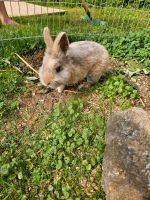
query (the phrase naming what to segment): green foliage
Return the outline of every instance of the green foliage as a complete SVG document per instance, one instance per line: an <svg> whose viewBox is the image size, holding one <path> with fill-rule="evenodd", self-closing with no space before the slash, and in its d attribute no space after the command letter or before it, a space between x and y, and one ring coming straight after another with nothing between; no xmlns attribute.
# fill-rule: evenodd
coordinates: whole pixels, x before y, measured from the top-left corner
<svg viewBox="0 0 150 200"><path fill-rule="evenodd" d="M118 95L119 96L122 98L126 98L126 97L130 99L134 99L138 97L138 93L136 89L125 80L125 76L124 75L112 76L110 75L107 79L105 83L100 87L100 89L103 93L106 98L113 98Z"/></svg>
<svg viewBox="0 0 150 200"><path fill-rule="evenodd" d="M101 40L104 45L109 49L109 51L114 57L119 58L126 60L136 59L138 61L144 64L144 66L150 69L150 53L149 55L150 49L150 29L145 29L143 30L138 32L132 33L132 32L127 35L128 36L123 36L111 38L104 38Z"/></svg>
<svg viewBox="0 0 150 200"><path fill-rule="evenodd" d="M14 56L14 53L24 54L36 51L38 49L44 48L44 45L42 40L40 39L42 38L38 39L31 38L29 39L23 39L20 44L20 40L13 40L12 39L11 44L9 40L7 42L7 40L2 42L5 47L6 48L1 47L0 58L14 59L16 56ZM19 32L15 33L18 34L19 34Z"/></svg>
<svg viewBox="0 0 150 200"><path fill-rule="evenodd" d="M109 23L105 26L95 26L87 22L80 20L80 16L85 14L83 8L78 7L72 8L68 8L67 5L64 7L59 7L66 10L65 15L47 15L27 17L17 17L13 19L21 25L15 27L9 26L2 26L0 29L1 40L0 43L0 57L8 58L12 57L14 53L25 54L23 53L31 52L44 47L44 42L42 36L42 31L45 26L49 26L52 34L55 35L60 31L64 31L67 32L71 41L82 40L88 39L89 40L98 41L107 40L109 45L112 46L111 42L114 37L117 41L123 34L128 34L129 30L134 31L138 31L143 28L148 26L149 12L139 12L139 10L124 9L120 9L113 7L108 7L107 9L101 8L95 9L91 7L91 13L94 19L101 19ZM140 21L137 19L140 18ZM116 34L118 37L117 39Z"/></svg>
<svg viewBox="0 0 150 200"><path fill-rule="evenodd" d="M101 166L104 148L104 131L105 125L104 120L98 111L91 110L89 113L85 112L89 105L85 105L79 100L70 99L65 104L55 107L49 115L45 117L36 132L32 132L32 130L28 128L24 129L22 134L17 133L13 135L9 133L1 133L2 140L0 162L1 182L2 186L1 193L1 198L28 199L105 199L101 186Z"/></svg>
<svg viewBox="0 0 150 200"><path fill-rule="evenodd" d="M110 0L100 0L102 1L97 0L93 1L89 0L87 0L87 2L92 3L93 3L98 6L105 6L103 7L107 6L120 7L135 8L139 8L146 7L150 6L150 2L149 2L145 0L137 0L139 1L131 0L112 0L114 1Z"/></svg>
<svg viewBox="0 0 150 200"><path fill-rule="evenodd" d="M71 99L62 105L55 106L51 112L46 116L43 113L42 120L36 130L26 127L18 131L17 126L8 132L0 131L1 150L0 161L1 185L1 199L19 199L23 200L28 199L74 199L105 200L101 185L101 169L104 147L104 137L105 121L99 110L91 109L88 103L84 104L79 100L75 100ZM139 62L144 63L145 67L149 68L150 60L149 61L150 42L149 37L150 33L150 29L144 30L123 36L110 35L114 30L118 32L119 28L117 19L111 28L110 23L108 27L97 27L80 21L80 14L84 14L81 9L77 17L75 10L61 17L63 24L59 22L61 16L36 18L30 18L30 26L28 24L29 18L18 18L18 22L24 23L23 32L21 27L15 29L11 27L2 27L1 32L1 36L5 33L6 38L13 38L17 36L23 37L34 36L35 32L42 35L41 24L41 18L44 27L48 21L55 35L59 30L68 32L70 35L70 40L74 41L82 39L94 40L103 43L107 48L112 56L125 60L135 59ZM19 103L16 97L24 90L23 83L23 77L18 73L7 66L6 62L0 61L0 121L4 123L3 119L9 119L8 115L13 114L15 117L15 112L19 107ZM114 102L120 99L122 108L129 108L131 100L138 97L137 90L125 80L125 76L121 75L107 75L102 83L93 86L93 90L99 95L103 94L104 98ZM15 40L11 41L11 46L9 41L5 40L2 43L5 48L1 48L1 56L7 57L8 59L12 59L14 52L25 53L44 47L42 38L34 39ZM114 13L116 18L118 12L114 8L108 12L101 10L102 17L107 16L110 21ZM122 19L121 23L128 29L130 24L128 20ZM69 17L71 16L75 19L70 25ZM138 24L141 29L141 23L146 23L144 19ZM55 31L51 25L54 20L55 24ZM89 28L93 34L86 34ZM101 35L96 35L97 31L101 31ZM110 31L108 36L102 34ZM82 34L79 38L76 33ZM132 12L135 19L136 14ZM134 65L130 61L129 65ZM97 17L99 14L96 10ZM123 1L118 1L118 4ZM122 32L126 33L124 29ZM64 28L64 22L66 23Z"/></svg>
<svg viewBox="0 0 150 200"><path fill-rule="evenodd" d="M148 65L147 64L144 68L144 65L141 63L134 60L130 60L126 61L126 63L128 67L125 72L130 77L141 74L142 73L144 73L146 75L150 74L150 66Z"/></svg>
<svg viewBox="0 0 150 200"><path fill-rule="evenodd" d="M11 114L15 112L16 108L17 110L19 106L19 103L17 99L16 100L16 95L18 95L22 90L23 92L23 77L18 72L14 71L9 67L7 67L7 64L4 64L4 66L2 61L0 62L0 66L3 66L3 70L0 71L0 122L2 118L6 117Z"/></svg>
<svg viewBox="0 0 150 200"><path fill-rule="evenodd" d="M112 103L115 102L123 109L127 109L127 108L131 107L131 101L137 98L138 98L138 92L136 88L134 88L134 86L127 82L125 75L120 75L122 74L116 75L108 74L105 78L104 82L102 83L96 84L92 89L98 93L102 93L102 95Z"/></svg>
<svg viewBox="0 0 150 200"><path fill-rule="evenodd" d="M149 2L145 0L137 0L139 1L131 0L112 0L114 1L110 0L86 0L85 2L91 5L99 6L104 7L106 6L121 7L137 8L146 7L150 6L150 2ZM81 0L75 0L69 1L71 0L65 0L65 4L70 6L73 7L77 5L80 5L81 4ZM44 1L46 0L40 0L45 6L47 2L50 2L52 4L56 4L56 5L60 3L60 4L64 4L64 0L50 0Z"/></svg>

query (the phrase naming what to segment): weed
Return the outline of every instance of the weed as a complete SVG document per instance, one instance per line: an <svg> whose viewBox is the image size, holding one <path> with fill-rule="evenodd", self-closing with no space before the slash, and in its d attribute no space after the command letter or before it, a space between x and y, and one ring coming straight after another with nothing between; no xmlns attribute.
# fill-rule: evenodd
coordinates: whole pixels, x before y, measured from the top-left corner
<svg viewBox="0 0 150 200"><path fill-rule="evenodd" d="M103 93L104 95L104 97L109 98L113 98L118 95L123 98L127 97L127 98L131 99L135 99L138 95L137 90L132 87L134 86L132 86L125 80L125 76L121 75L117 75L119 76L109 76L104 84L104 85L101 86L100 89Z"/></svg>
<svg viewBox="0 0 150 200"><path fill-rule="evenodd" d="M102 83L96 84L96 86L94 86L92 90L98 93L102 93L102 95L112 103L117 101L118 99L119 101L120 106L122 109L126 109L130 107L131 107L131 101L134 99L138 98L138 92L136 88L134 88L134 86L127 82L125 75L120 75L122 74L116 75L108 74L105 78L104 82Z"/></svg>
<svg viewBox="0 0 150 200"><path fill-rule="evenodd" d="M2 180L1 178L2 188L1 193L3 200L7 195L7 199L13 196L14 199L46 199L86 199L100 198L104 199L104 194L101 187L101 166L104 148L104 133L105 123L103 118L99 113L92 110L86 114L86 109L89 104L85 105L79 100L70 99L65 104L55 107L48 116L44 117L44 119L36 133L33 133L31 129L25 128L23 134L7 135L10 133L2 133L1 158L1 172Z"/></svg>

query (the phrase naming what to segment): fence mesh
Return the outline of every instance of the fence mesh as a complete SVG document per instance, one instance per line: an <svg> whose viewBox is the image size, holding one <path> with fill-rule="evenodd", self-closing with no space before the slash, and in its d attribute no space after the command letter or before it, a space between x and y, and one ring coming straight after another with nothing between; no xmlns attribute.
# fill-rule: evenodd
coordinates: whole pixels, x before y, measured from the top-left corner
<svg viewBox="0 0 150 200"><path fill-rule="evenodd" d="M87 39L89 38L95 40L99 37L104 36L108 37L115 35L126 34L129 32L134 32L150 26L150 0L107 0L88 0L84 1L80 0L56 0L54 1L48 0L14 1L5 1L5 4L8 15L14 19L19 25L7 27L0 25L0 42L1 50L9 43L10 47L15 49L15 43L12 41L21 41L25 40L30 41L27 39L36 40L42 37L42 32L44 27L47 26L50 28L52 35L56 35L60 31L64 31L68 33L68 35L73 36L77 38L81 37ZM90 14L90 18L86 16L87 14L84 9L84 5L86 5Z"/></svg>

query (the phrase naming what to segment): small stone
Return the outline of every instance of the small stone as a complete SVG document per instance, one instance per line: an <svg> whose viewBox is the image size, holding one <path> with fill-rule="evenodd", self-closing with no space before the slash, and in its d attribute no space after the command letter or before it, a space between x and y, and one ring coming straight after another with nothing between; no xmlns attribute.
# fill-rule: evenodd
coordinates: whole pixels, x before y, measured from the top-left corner
<svg viewBox="0 0 150 200"><path fill-rule="evenodd" d="M42 83L40 81L37 85L38 87L42 87Z"/></svg>
<svg viewBox="0 0 150 200"><path fill-rule="evenodd" d="M44 99L41 99L38 101L43 102L44 102Z"/></svg>
<svg viewBox="0 0 150 200"><path fill-rule="evenodd" d="M46 94L50 92L52 90L49 88L44 88L36 92L39 94Z"/></svg>

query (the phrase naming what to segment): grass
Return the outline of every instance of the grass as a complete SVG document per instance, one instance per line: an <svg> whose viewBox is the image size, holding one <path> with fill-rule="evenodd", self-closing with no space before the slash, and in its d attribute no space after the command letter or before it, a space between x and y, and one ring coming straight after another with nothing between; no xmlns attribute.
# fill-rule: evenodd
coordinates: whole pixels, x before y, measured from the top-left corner
<svg viewBox="0 0 150 200"><path fill-rule="evenodd" d="M6 82L0 80L0 88L4 88L1 99L4 105L0 111L1 115L1 124L0 137L1 145L0 149L1 153L0 157L1 189L1 199L82 199L105 200L105 195L102 189L101 181L102 169L102 163L104 148L104 143L105 123L113 108L117 102L118 106L124 109L131 106L131 101L137 98L137 91L126 81L124 76L107 74L102 82L67 99L61 103L56 104L50 111L44 110L38 113L39 118L38 122L34 121L34 116L25 108L23 114L20 116L19 111L22 105L13 103L17 101L20 94L25 96L23 90L26 85L22 85L23 81L23 77L17 72L12 72L8 82L8 76L4 77ZM31 118L33 122L31 126L18 124L23 117L22 115L26 115Z"/></svg>
<svg viewBox="0 0 150 200"><path fill-rule="evenodd" d="M1 45L2 43L0 57L8 57L14 52L24 53L30 49L31 51L38 47L43 47L42 35L43 27L48 25L53 35L55 35L60 31L66 31L70 36L70 40L85 39L93 39L100 42L100 38L104 36L107 37L112 37L115 35L119 36L127 32L131 31L137 31L142 29L148 27L150 14L149 12L138 10L133 10L113 8L109 8L91 9L91 13L93 14L93 18L101 19L107 22L107 26L95 26L89 23L80 20L80 16L85 14L83 9L78 7L74 8L59 7L66 10L66 15L55 15L51 16L43 15L45 16L24 17L14 18L20 25L15 27L0 27L1 41ZM19 41L15 39L20 38ZM138 22L136 21L138 16Z"/></svg>
<svg viewBox="0 0 150 200"><path fill-rule="evenodd" d="M23 78L22 74L18 73L17 71L6 65L4 66L3 64L5 63L1 62L0 63L0 68L1 66L0 75L0 125L2 125L6 119L10 117L12 114L14 117L14 114L19 107L19 103L16 97L17 96L18 98L18 94L25 92L24 84L23 82Z"/></svg>
<svg viewBox="0 0 150 200"><path fill-rule="evenodd" d="M33 38L41 35L43 27L49 24L54 35L59 31L65 31L69 33L71 41L82 39L89 39L102 42L109 50L112 56L124 59L136 59L139 61L146 62L145 66L149 69L149 30L145 30L135 33L130 33L127 37L123 36L130 31L139 30L147 25L149 13L145 12L127 10L123 9L111 8L97 10L92 10L94 18L100 18L108 22L109 26L103 27L97 27L85 22L80 21L80 15L84 14L83 9L67 8L68 12L64 15L33 17L16 18L16 21L23 25L15 27L1 27L0 30L1 37L3 38L0 57L0 138L1 144L0 149L1 153L0 158L0 170L1 176L0 181L1 199L48 199L104 200L105 195L102 189L101 179L102 171L102 162L104 149L104 145L105 124L108 117L114 108L125 109L131 107L132 103L138 96L138 92L128 81L127 76L118 70L113 70L113 73L107 73L101 82L88 89L83 89L80 93L67 98L62 102L57 104L50 110L43 110L38 112L38 122L35 118L34 113L30 113L18 99L28 97L31 102L30 92L27 89L24 76L12 68L12 63L18 63L14 55L17 51L19 54L31 53L37 49L41 49L44 45L41 37ZM32 121L31 125L20 123L24 116L29 117ZM20 39L7 40L7 38L23 37ZM141 17L137 24L137 15ZM133 61L129 61L130 65L133 65ZM20 109L22 109L22 114L19 113ZM90 30L89 34L86 30ZM24 37L30 37L25 39Z"/></svg>
<svg viewBox="0 0 150 200"><path fill-rule="evenodd" d="M34 132L27 128L24 129L21 136L18 132L13 135L9 135L9 133L1 133L3 143L2 141L1 149L2 147L1 166L2 182L1 198L27 199L100 199L104 199L104 195L100 183L102 158L104 146L103 140L105 123L103 117L93 110L89 113L86 112L86 106L79 100L68 100L65 104L57 107L46 116L45 115L40 125L38 131Z"/></svg>

